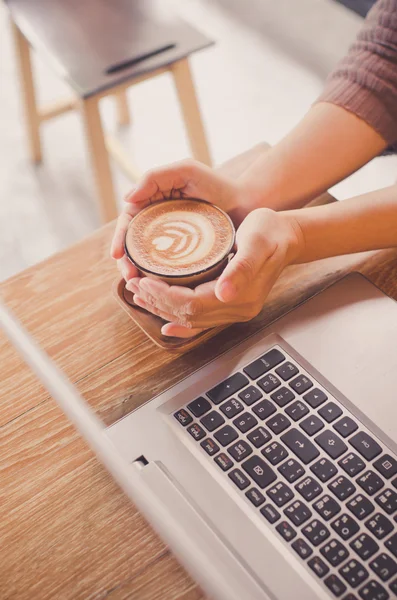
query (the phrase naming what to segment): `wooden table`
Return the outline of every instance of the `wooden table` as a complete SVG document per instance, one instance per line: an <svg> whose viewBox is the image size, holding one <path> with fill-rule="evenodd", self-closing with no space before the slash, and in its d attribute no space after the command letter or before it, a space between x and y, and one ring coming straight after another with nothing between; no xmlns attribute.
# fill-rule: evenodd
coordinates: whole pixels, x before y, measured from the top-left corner
<svg viewBox="0 0 397 600"><path fill-rule="evenodd" d="M16 353L0 334L0 599L75 599L198 600L205 597L117 486ZM397 300L397 250L342 257L287 269L274 289L262 314L250 323L232 326L202 346L182 355L171 354L154 346L117 305L111 294L111 286L116 276L115 264L109 257L109 246L114 227L111 223L75 246L16 276L0 286L4 299L39 342L75 384L106 424L112 423L179 379L349 271L357 270L366 275L385 292ZM251 154L226 168L234 174L253 158Z"/></svg>

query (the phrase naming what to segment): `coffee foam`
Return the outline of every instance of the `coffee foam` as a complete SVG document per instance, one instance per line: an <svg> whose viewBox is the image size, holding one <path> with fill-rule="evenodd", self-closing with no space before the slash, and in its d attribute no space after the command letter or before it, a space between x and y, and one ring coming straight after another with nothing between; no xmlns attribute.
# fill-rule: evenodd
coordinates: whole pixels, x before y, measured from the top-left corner
<svg viewBox="0 0 397 600"><path fill-rule="evenodd" d="M155 204L140 212L132 221L126 235L126 245L131 258L143 269L164 275L189 275L211 267L223 259L230 250L234 236L233 228L227 216L217 208L205 202L194 200L173 200Z"/></svg>

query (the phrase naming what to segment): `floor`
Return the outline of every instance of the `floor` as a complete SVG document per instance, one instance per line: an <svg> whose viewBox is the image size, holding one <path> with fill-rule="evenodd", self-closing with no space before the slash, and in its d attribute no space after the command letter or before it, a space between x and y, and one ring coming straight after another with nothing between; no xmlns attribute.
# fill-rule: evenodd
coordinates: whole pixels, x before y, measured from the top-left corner
<svg viewBox="0 0 397 600"><path fill-rule="evenodd" d="M263 140L274 144L300 119L319 93L327 74L347 49L360 26L361 18L331 0L189 0L171 0L183 16L216 40L216 46L192 58L192 64L212 153L217 164ZM81 239L100 226L79 115L68 114L46 125L43 133L44 161L38 168L29 164L12 46L5 6L0 5L0 281ZM132 127L116 132L142 170L185 157L189 153L172 84L167 75L145 83L128 92L134 121ZM397 157L376 160L333 190L339 199L395 182ZM40 100L46 102L66 94L66 87L37 59L35 65ZM114 102L107 98L102 107L106 128L115 130ZM120 204L130 184L115 168L114 172Z"/></svg>

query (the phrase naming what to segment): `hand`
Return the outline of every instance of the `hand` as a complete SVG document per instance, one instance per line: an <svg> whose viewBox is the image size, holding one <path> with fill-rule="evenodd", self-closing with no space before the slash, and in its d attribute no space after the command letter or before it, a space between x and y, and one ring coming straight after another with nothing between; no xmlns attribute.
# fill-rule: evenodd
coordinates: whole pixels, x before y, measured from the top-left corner
<svg viewBox="0 0 397 600"><path fill-rule="evenodd" d="M213 203L228 212L236 225L240 223L248 212L254 208L250 197L238 180L229 179L212 169L198 162L187 160L169 166L148 172L139 184L126 198L126 206L118 219L111 249L111 256L118 260L118 267L126 281L137 278L138 274L136 269L126 256L124 250L124 240L127 228L132 218L143 208L153 202L166 199L191 197L206 200ZM133 287L133 291L137 290L136 286L138 279Z"/></svg>
<svg viewBox="0 0 397 600"><path fill-rule="evenodd" d="M170 322L161 327L163 335L181 337L190 337L204 330L212 327L250 320L259 314L272 287L285 267L295 261L304 251L304 238L296 218L290 216L288 212L277 212L264 208L251 211L236 232L237 252L217 281L207 282L193 289L177 286L170 286L163 282L143 277L138 283L128 281L127 288L134 292L134 300L137 305Z"/></svg>

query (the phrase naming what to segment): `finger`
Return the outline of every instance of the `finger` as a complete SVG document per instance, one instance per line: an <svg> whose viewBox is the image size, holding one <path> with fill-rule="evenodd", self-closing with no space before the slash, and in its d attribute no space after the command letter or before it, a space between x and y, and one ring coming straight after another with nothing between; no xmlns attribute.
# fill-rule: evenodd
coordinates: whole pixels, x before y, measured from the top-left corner
<svg viewBox="0 0 397 600"><path fill-rule="evenodd" d="M138 294L139 290L139 283L141 279L140 277L135 277L127 281L126 285L126 289L134 294Z"/></svg>
<svg viewBox="0 0 397 600"><path fill-rule="evenodd" d="M148 312L152 314L161 318L166 321L173 321L175 317L172 315L164 311L162 311L148 304L142 300L139 296L135 295L134 294L133 299L134 303L141 308L145 309Z"/></svg>
<svg viewBox="0 0 397 600"><path fill-rule="evenodd" d="M184 189L192 175L192 163L188 161L183 161L166 167L157 169L150 171L144 176L135 189L127 196L126 201L142 208L151 202L158 200L163 200L167 199L171 196L173 191L180 191Z"/></svg>
<svg viewBox="0 0 397 600"><path fill-rule="evenodd" d="M218 279L215 289L216 297L223 302L230 302L236 298L241 292L246 292L255 281L264 263L269 256L265 238L260 230L258 230L258 223L256 218L250 218L250 214L242 224L237 233L237 252Z"/></svg>
<svg viewBox="0 0 397 600"><path fill-rule="evenodd" d="M187 288L183 286L171 286L160 281L146 278L141 280L140 287L144 292L156 299L156 305L165 305L177 315L191 315L193 316L203 314L224 306L216 297L214 292L216 281L207 282L198 286L194 289Z"/></svg>
<svg viewBox="0 0 397 600"><path fill-rule="evenodd" d="M117 266L123 277L126 281L130 280L138 276L138 271L125 254L122 258L117 261Z"/></svg>
<svg viewBox="0 0 397 600"><path fill-rule="evenodd" d="M169 337L190 338L195 336L206 330L203 329L191 329L175 323L168 323L162 327L161 330L162 335Z"/></svg>
<svg viewBox="0 0 397 600"><path fill-rule="evenodd" d="M112 258L119 259L123 257L124 253L124 243L126 232L133 216L127 212L122 212L119 216L116 223L116 227L112 241L110 253Z"/></svg>

